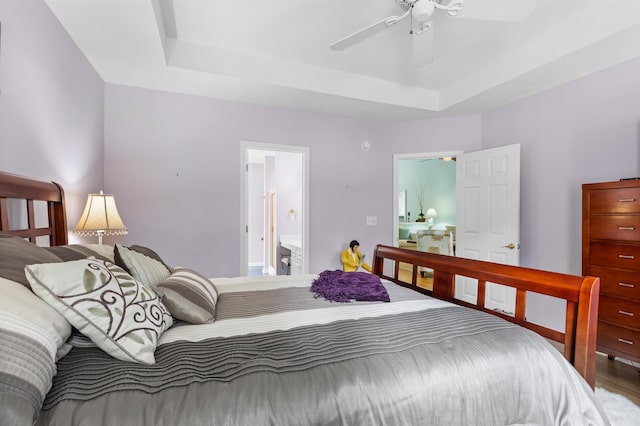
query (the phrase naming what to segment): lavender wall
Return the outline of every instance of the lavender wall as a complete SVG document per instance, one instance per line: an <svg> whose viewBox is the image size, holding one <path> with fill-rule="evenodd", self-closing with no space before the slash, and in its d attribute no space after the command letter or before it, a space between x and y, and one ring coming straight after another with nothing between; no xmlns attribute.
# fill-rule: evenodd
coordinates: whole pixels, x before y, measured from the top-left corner
<svg viewBox="0 0 640 426"><path fill-rule="evenodd" d="M391 243L392 157L394 153L433 152L458 150L469 151L515 143L522 145L521 263L526 266L580 274L580 183L640 175L638 146L640 86L635 76L640 74L640 61L633 61L482 115L403 122L384 123L260 107L112 85L106 87L106 136L105 177L107 185L117 193L132 232L126 239L132 242L147 243L159 248L174 263L185 263L210 275L237 275L239 259L239 225L238 221L240 161L239 140L310 146L311 272L340 267L337 255L352 237L359 240L367 254L377 242ZM378 216L378 226L364 225L366 215ZM372 141L372 148L365 152L359 147L363 138ZM147 211L154 211L150 219L144 218ZM192 252L179 248L193 246Z"/></svg>
<svg viewBox="0 0 640 426"><path fill-rule="evenodd" d="M581 274L581 183L618 180L620 178L640 176L640 60L635 60L578 80L482 115L482 147L487 148L514 143L521 143L521 265L575 274Z"/></svg>
<svg viewBox="0 0 640 426"><path fill-rule="evenodd" d="M488 148L513 143L521 143L521 265L566 273L581 274L581 183L611 181L640 175L640 60L635 60L548 91L483 115L483 147ZM563 330L564 304L546 297L530 295L527 316L532 321Z"/></svg>
<svg viewBox="0 0 640 426"><path fill-rule="evenodd" d="M261 107L197 97L107 84L105 92L105 185L116 194L120 212L130 230L125 243L146 244L157 249L169 263L190 267L210 276L235 276L239 274L240 252L240 140L310 147L310 273L340 267L339 254L351 239L358 239L370 258L376 243L392 243L392 161L394 153L400 153L480 149L480 122L478 116L392 124ZM365 226L366 215L378 216L377 226ZM372 149L363 152L360 145L363 138L371 141Z"/></svg>
<svg viewBox="0 0 640 426"><path fill-rule="evenodd" d="M0 0L0 18L2 22L2 35L0 56L0 170L58 182L66 189L69 226L74 227L86 200L86 194L103 188L103 113L104 109L103 82L42 0Z"/></svg>
<svg viewBox="0 0 640 426"><path fill-rule="evenodd" d="M275 187L277 199L276 204L276 221L278 234L299 235L302 233L302 220L297 218L289 220L289 211L292 209L297 212L301 212L303 207L303 155L300 153L284 152L277 152L275 156Z"/></svg>

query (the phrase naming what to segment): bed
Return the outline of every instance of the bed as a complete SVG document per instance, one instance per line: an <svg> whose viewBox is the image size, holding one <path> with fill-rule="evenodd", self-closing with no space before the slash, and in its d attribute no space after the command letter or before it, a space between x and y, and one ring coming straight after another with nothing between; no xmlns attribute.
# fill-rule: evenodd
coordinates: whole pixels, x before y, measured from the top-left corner
<svg viewBox="0 0 640 426"><path fill-rule="evenodd" d="M68 245L63 191L59 185L0 172L0 339L0 424L75 425L206 425L453 424L609 424L592 391L595 379L595 344L599 280L432 254L379 245L374 250L373 273L357 276L385 293L389 300L339 302L326 300L309 290L330 274L271 277L204 278L195 271L169 266L152 248L137 246ZM567 300L565 333L527 322L526 297L528 290ZM489 282L517 288L517 306L513 317L484 309L484 287ZM89 293L112 285L126 298L135 294L137 311L128 317L130 304L105 314L105 305L118 305L104 290L98 303L85 308ZM455 275L478 278L478 303L473 305L454 299ZM148 327L131 327L116 337L91 318L93 314L120 325L139 315L154 323ZM433 269L433 290L423 290L416 285L419 269ZM411 282L399 280L400 262L412 265ZM82 291L60 293L75 282L84 284ZM27 219L15 220L10 210L22 210ZM548 339L562 343L563 353L549 343Z"/></svg>

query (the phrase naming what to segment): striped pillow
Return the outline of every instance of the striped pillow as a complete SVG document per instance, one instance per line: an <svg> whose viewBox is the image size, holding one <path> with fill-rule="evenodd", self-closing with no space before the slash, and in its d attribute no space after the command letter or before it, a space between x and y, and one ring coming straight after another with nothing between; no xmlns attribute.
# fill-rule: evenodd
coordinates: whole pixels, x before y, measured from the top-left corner
<svg viewBox="0 0 640 426"><path fill-rule="evenodd" d="M170 269L161 261L132 248L126 247L120 244L116 244L115 249L114 256L116 260L116 264L127 271L138 281L147 286L152 286L169 277L171 273Z"/></svg>
<svg viewBox="0 0 640 426"><path fill-rule="evenodd" d="M28 324L23 322L21 318L10 313L0 312L0 339L2 343L0 351L0 408L0 424L33 424L39 413L46 395L52 385L52 381L56 371L54 355L51 350L53 343L51 339L44 339L45 335L40 333ZM6 325L15 326L13 330Z"/></svg>
<svg viewBox="0 0 640 426"><path fill-rule="evenodd" d="M190 269L184 268L175 268L173 272L169 277L153 286L157 294L161 297L163 302L173 317L186 322L197 324L213 322L215 318L215 308L218 297L218 292L215 286L210 280L198 273Z"/></svg>
<svg viewBox="0 0 640 426"><path fill-rule="evenodd" d="M0 278L0 287L3 293L0 302L0 424L33 424L41 409L45 396L51 387L53 377L56 372L56 360L66 354L71 347L64 342L71 333L71 326L62 316L20 283Z"/></svg>

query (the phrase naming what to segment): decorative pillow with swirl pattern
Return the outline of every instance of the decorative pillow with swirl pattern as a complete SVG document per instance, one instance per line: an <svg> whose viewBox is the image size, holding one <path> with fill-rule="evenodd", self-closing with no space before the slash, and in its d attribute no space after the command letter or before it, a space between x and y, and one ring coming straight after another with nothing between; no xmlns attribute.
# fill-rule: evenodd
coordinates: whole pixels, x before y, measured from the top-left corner
<svg viewBox="0 0 640 426"><path fill-rule="evenodd" d="M154 292L135 280L119 266L105 261L91 258L60 263L48 263L25 266L25 273L34 293L63 315L68 322L93 341L96 345L115 358L123 360L149 364L155 364L154 353L159 337L173 322L171 315Z"/></svg>

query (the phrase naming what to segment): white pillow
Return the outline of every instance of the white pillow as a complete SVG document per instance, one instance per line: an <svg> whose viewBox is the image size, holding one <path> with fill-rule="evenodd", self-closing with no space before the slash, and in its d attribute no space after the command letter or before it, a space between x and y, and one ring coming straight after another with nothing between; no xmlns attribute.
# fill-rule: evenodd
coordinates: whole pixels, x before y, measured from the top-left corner
<svg viewBox="0 0 640 426"><path fill-rule="evenodd" d="M135 280L120 267L111 263L90 258L75 261L29 265L25 269L25 273L34 293L63 315L67 320L83 334L90 338L96 345L115 358L123 360L151 364L155 363L154 353L159 337L173 322L172 317L154 292Z"/></svg>

